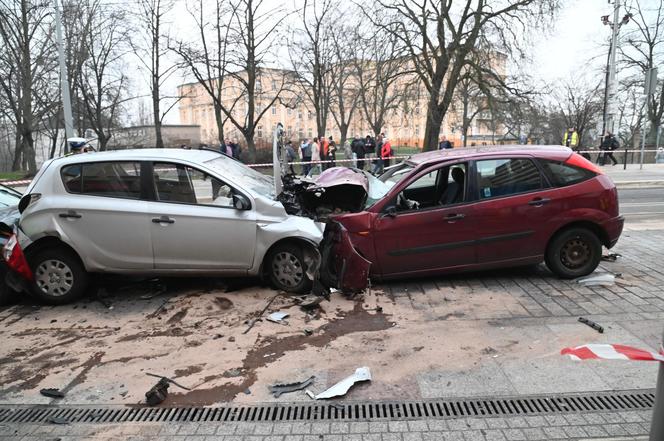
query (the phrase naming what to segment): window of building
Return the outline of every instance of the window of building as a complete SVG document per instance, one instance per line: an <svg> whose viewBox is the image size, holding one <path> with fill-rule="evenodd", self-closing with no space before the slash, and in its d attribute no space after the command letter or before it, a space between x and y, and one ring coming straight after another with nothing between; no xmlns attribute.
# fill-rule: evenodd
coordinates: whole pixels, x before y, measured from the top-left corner
<svg viewBox="0 0 664 441"><path fill-rule="evenodd" d="M257 128L257 134L258 138L262 138L263 136L262 124L261 126L260 124Z"/></svg>
<svg viewBox="0 0 664 441"><path fill-rule="evenodd" d="M287 115L290 116L292 115L292 110L289 106L287 109Z"/></svg>
<svg viewBox="0 0 664 441"><path fill-rule="evenodd" d="M271 109L271 113L272 115L276 115L277 113L276 105L273 105Z"/></svg>

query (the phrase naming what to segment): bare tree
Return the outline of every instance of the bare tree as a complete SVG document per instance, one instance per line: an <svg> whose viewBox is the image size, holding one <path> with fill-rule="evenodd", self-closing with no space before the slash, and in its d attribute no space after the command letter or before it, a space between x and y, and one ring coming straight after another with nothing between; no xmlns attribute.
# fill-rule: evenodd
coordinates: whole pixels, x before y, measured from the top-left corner
<svg viewBox="0 0 664 441"><path fill-rule="evenodd" d="M198 2L188 10L195 23L198 38L196 43L180 40L169 46L180 58L180 65L191 73L195 79L202 87L206 95L211 99L217 128L218 143L224 142L224 125L227 119L221 108L233 110L237 100L229 105L223 98L228 60L228 41L230 29L230 9L224 0L215 0L213 11L209 12L205 7L206 2L198 0ZM185 91L180 89L180 97L184 98ZM208 21L208 16L214 17Z"/></svg>
<svg viewBox="0 0 664 441"><path fill-rule="evenodd" d="M388 115L401 107L407 110L417 93L417 85L410 69L409 62L404 49L395 33L383 31L374 34L372 27L369 32L365 32L357 36L358 55L355 61L360 93L360 103L364 118L375 136L381 133Z"/></svg>
<svg viewBox="0 0 664 441"><path fill-rule="evenodd" d="M357 48L358 42L356 38L358 24L348 21L353 19L346 14L338 21L331 33L333 50L335 61L331 66L330 71L331 82L330 111L340 131L340 145L344 144L347 138L351 121L360 101L360 90L356 68Z"/></svg>
<svg viewBox="0 0 664 441"><path fill-rule="evenodd" d="M81 22L80 28L86 30L82 37L82 62L76 67L80 70L72 75L84 113L80 120L95 133L99 150L103 151L111 137L111 129L117 126L124 101L128 100L126 93L128 78L124 71L123 59L132 47L128 43L131 33L126 25L127 19L125 12L120 9L109 8L98 0L83 3L83 7L79 12Z"/></svg>
<svg viewBox="0 0 664 441"><path fill-rule="evenodd" d="M330 112L331 98L333 88L331 71L335 60L335 53L331 30L337 14L334 0L304 0L304 4L300 11L300 18L303 29L293 33L289 46L289 53L293 69L297 74L303 92L313 107L316 119L317 135L322 136L326 133L328 116Z"/></svg>
<svg viewBox="0 0 664 441"><path fill-rule="evenodd" d="M470 56L481 41L489 41L493 46L506 50L518 51L523 45L523 36L529 28L539 28L547 19L552 20L552 15L558 4L558 0L466 0L458 3L447 0L403 0L391 1L377 0L377 7L391 12L397 18L387 23L377 23L381 28L397 37L409 53L413 68L429 94L424 142L424 149L435 149L442 121L452 102L457 86L466 66L471 62ZM491 67L493 77L500 78L502 74ZM372 20L372 11L365 11L365 15Z"/></svg>
<svg viewBox="0 0 664 441"><path fill-rule="evenodd" d="M45 97L44 92L50 82L58 78L54 77L55 67L52 41L50 37L53 27L49 18L50 11L45 4L26 0L14 1L0 0L0 43L3 48L0 52L0 88L3 94L3 99L10 110L8 114L15 128L15 146L12 170L26 170L31 173L36 172L35 143L35 133L38 129L41 118L53 103L46 99L38 100L37 96Z"/></svg>
<svg viewBox="0 0 664 441"><path fill-rule="evenodd" d="M200 46L180 41L171 47L180 56L183 65L188 69L212 100L218 128L219 142L223 140L224 123L228 120L243 136L247 144L249 162L256 159L256 149L254 136L261 119L270 107L279 101L290 80L290 75L286 72L264 68L266 59L272 52L277 40L276 33L283 19L280 8L267 8L266 0L235 0L228 3L217 0L213 24L209 23L204 12L204 2L199 0L198 9L192 12L199 34ZM215 36L211 40L207 31L210 26L215 30ZM263 81L271 83L269 88ZM225 94L231 98L225 99Z"/></svg>
<svg viewBox="0 0 664 441"><path fill-rule="evenodd" d="M590 85L581 78L576 78L562 83L558 89L558 93L554 95L556 100L555 108L565 125L559 129L558 143L562 142L563 133L567 128L576 127L579 139L579 147L583 147L590 139L588 130L596 125L602 113L601 88L601 82L594 85Z"/></svg>
<svg viewBox="0 0 664 441"><path fill-rule="evenodd" d="M173 9L173 0L140 0L139 6L141 10L141 14L138 28L142 30L143 43L140 52L149 54L147 58L138 57L150 76L150 87L152 106L152 116L155 132L155 147L160 148L164 147L161 128L165 116L178 102L181 98L170 97L162 95L162 87L164 83L178 68L176 63L165 69L162 62L164 57L168 52L168 22L165 22L166 17ZM163 111L161 105L164 100L171 101Z"/></svg>
<svg viewBox="0 0 664 441"><path fill-rule="evenodd" d="M637 81L639 86L643 84L644 75L651 67L660 67L658 86L653 96L649 98L647 110L650 127L647 136L648 142L654 144L656 135L664 117L664 81L660 78L664 78L664 71L661 67L664 63L664 5L662 1L635 0L628 12L632 14L632 21L626 31L625 39L627 44L621 45L621 52L628 67L634 68L637 72Z"/></svg>

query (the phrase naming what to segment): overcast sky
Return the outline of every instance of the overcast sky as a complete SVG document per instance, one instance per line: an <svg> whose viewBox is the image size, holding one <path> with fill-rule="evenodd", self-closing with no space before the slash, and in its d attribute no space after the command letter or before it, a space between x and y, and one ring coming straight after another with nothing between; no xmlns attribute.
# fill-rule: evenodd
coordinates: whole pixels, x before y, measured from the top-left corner
<svg viewBox="0 0 664 441"><path fill-rule="evenodd" d="M539 36L534 39L532 51L533 62L531 74L543 83L555 87L556 81L581 76L602 75L601 70L606 58L608 47L607 43L610 36L610 27L602 24L600 18L603 14L612 16L614 6L606 0L563 0L564 7L550 32L535 33ZM176 106L166 118L167 123L179 123L179 113ZM181 81L173 78L171 88ZM628 4L634 0L627 0ZM623 8L620 16L624 14Z"/></svg>

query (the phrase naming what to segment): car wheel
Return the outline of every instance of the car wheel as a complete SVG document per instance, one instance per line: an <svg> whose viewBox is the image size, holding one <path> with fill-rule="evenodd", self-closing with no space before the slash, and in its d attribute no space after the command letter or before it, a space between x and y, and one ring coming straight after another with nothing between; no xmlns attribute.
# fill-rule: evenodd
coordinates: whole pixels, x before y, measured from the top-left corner
<svg viewBox="0 0 664 441"><path fill-rule="evenodd" d="M266 270L273 286L278 289L288 292L297 293L305 293L311 290L312 283L306 274L302 249L296 245L290 244L282 244L273 249L266 260L267 265Z"/></svg>
<svg viewBox="0 0 664 441"><path fill-rule="evenodd" d="M585 228L571 228L558 233L551 241L547 249L546 256L546 264L551 271L562 278L574 278L584 276L593 272L597 267L601 259L602 244L596 234Z"/></svg>
<svg viewBox="0 0 664 441"><path fill-rule="evenodd" d="M88 285L88 275L78 258L69 250L62 248L50 248L37 252L29 261L34 277L31 287L31 293L45 303L56 305L66 304L82 296Z"/></svg>

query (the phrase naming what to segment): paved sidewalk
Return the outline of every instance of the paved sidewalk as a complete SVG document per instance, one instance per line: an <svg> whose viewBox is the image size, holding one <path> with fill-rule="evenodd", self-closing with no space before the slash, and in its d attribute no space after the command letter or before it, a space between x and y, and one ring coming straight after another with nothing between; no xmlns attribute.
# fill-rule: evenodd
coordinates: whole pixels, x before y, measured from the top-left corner
<svg viewBox="0 0 664 441"><path fill-rule="evenodd" d="M609 413L589 413L547 416L469 418L378 422L366 421L357 422L239 423L151 423L44 425L0 425L0 440L41 441L125 440L134 441L162 440L167 441L205 441L209 440L226 441L444 441L514 441L549 440L646 440L650 429L650 411L625 411Z"/></svg>
<svg viewBox="0 0 664 441"><path fill-rule="evenodd" d="M622 163L615 166L602 166L603 171L612 178L618 187L635 186L664 186L664 164L644 164L642 171L637 164L628 164L627 169L623 169Z"/></svg>

